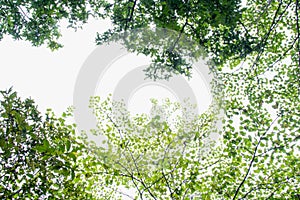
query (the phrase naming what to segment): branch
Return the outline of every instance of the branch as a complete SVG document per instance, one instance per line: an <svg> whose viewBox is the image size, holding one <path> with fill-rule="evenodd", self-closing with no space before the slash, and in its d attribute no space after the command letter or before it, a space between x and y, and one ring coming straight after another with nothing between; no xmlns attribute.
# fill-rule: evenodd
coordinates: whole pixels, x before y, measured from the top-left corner
<svg viewBox="0 0 300 200"><path fill-rule="evenodd" d="M282 0L280 3L276 11L271 24L268 31L263 37L261 41L254 47L253 48L254 50L257 49L258 54L255 59L251 67L252 70L256 64L257 64L261 57L263 53L266 46L266 43L271 33L276 27L279 22L282 18L284 14L287 10L291 4L292 2L292 0L290 0L290 1L287 5L283 11L280 15L279 14L280 9L283 3ZM241 67L240 67L233 72L234 73L235 73L244 67L243 66L242 64ZM277 61L275 62L278 62L281 58ZM245 31L246 30L245 28L247 27L244 27ZM277 19L278 14L279 16Z"/></svg>
<svg viewBox="0 0 300 200"><path fill-rule="evenodd" d="M183 26L180 31L179 35L173 45L169 50L171 53L175 48L176 46L183 33L185 28L188 24L188 18L187 16L185 24Z"/></svg>
<svg viewBox="0 0 300 200"><path fill-rule="evenodd" d="M256 154L259 146L263 137L267 134L270 129L277 120L280 117L278 116L277 116L270 125L263 135L261 135L257 144L253 153L253 155L249 165L246 173L243 179L239 185L237 189L233 198L233 200L235 200L239 192L239 191L243 185L247 178L249 174L255 159L257 156Z"/></svg>
<svg viewBox="0 0 300 200"><path fill-rule="evenodd" d="M135 198L131 196L130 195L123 192L119 190L107 185L108 184L99 184L102 186L106 188L108 188L113 191L118 193L129 198L133 200L135 200ZM111 197L110 195L109 198L106 199L111 199ZM112 193L111 194L112 196Z"/></svg>
<svg viewBox="0 0 300 200"><path fill-rule="evenodd" d="M251 38L251 36L248 30L244 24L240 19L238 19L238 23L240 23L245 31L246 35L250 36Z"/></svg>
<svg viewBox="0 0 300 200"><path fill-rule="evenodd" d="M293 49L293 48L297 40L299 44L299 42L300 36L298 35L293 41L290 47L286 49L282 55L270 65L269 65L264 73L261 74L263 74L268 71L269 71L269 69L280 61L288 54L291 49ZM299 49L299 60L300 58L300 47ZM300 62L299 65L300 67Z"/></svg>
<svg viewBox="0 0 300 200"><path fill-rule="evenodd" d="M163 167L162 170L161 169L163 178L166 182L167 186L167 187L170 193L171 199L174 199L173 194L173 192L171 188L168 180L164 172Z"/></svg>
<svg viewBox="0 0 300 200"><path fill-rule="evenodd" d="M20 10L23 15L22 16L26 22L30 21L30 18L28 16L23 10L20 6L17 6Z"/></svg>
<svg viewBox="0 0 300 200"><path fill-rule="evenodd" d="M125 147L129 153L132 160L139 176L141 175L139 168L133 155L131 151L126 144ZM108 114L106 114L108 118L111 122L113 125L117 130L120 135L121 138L123 138L122 132L119 128L118 126L112 119ZM148 187L142 179L141 178L139 182L143 185L143 187L147 189L148 192L153 199L157 199L156 198L149 189ZM133 182L136 188L139 190L138 187L135 182ZM140 197L142 198L142 193L140 193ZM133 181L133 176L132 179Z"/></svg>
<svg viewBox="0 0 300 200"><path fill-rule="evenodd" d="M263 10L263 11L255 21L255 24L257 24L262 16L263 16L271 4L273 0L269 0L268 4L267 4Z"/></svg>
<svg viewBox="0 0 300 200"><path fill-rule="evenodd" d="M300 40L299 42L300 38L300 33L299 16L298 9L300 9L299 0L296 0L296 6L295 10L296 14L296 18L297 32L298 44L297 42L298 54L298 66L300 72ZM300 94L300 81L299 83L299 87L298 90ZM300 73L298 73L299 81L300 79Z"/></svg>
<svg viewBox="0 0 300 200"><path fill-rule="evenodd" d="M128 18L127 16L125 28L126 31L128 27L128 23L132 20L134 11L137 1L138 0L136 0L133 2L133 6L132 6L130 11L129 11L128 15L130 15ZM130 2L132 2L131 0Z"/></svg>
<svg viewBox="0 0 300 200"><path fill-rule="evenodd" d="M172 173L174 172L177 167L179 163L179 161L178 159L174 166L172 170L164 175L168 176L168 175L172 176L173 180L174 178ZM153 181L149 187L150 188L162 179L165 177L162 176L156 180L154 182ZM184 142L184 148L183 146L182 154L184 154L186 148L186 144ZM167 151L166 149L165 152Z"/></svg>
<svg viewBox="0 0 300 200"><path fill-rule="evenodd" d="M292 3L292 0L290 0L290 1L287 5L284 10L280 15L279 14L280 9L283 3L282 0L276 10L276 11L271 24L268 31L263 37L261 41L254 47L253 46L254 51L256 49L258 49L258 54L255 59L251 67L252 70L256 64L257 64L261 57L263 52L266 45L266 43L271 33L276 27L279 22L282 18L284 14ZM241 65L241 67L240 67L233 72L234 73L235 73L241 69L242 68L243 68L243 65ZM281 56L275 63L279 62L281 60L283 56ZM240 22L244 28L247 34L247 30L245 26ZM276 20L278 14L279 16L278 19ZM287 52L290 50L289 48ZM266 10L265 8L264 13ZM270 4L267 6L268 7Z"/></svg>
<svg viewBox="0 0 300 200"><path fill-rule="evenodd" d="M165 181L166 181L167 187L170 193L171 199L174 199L173 193L175 192L173 191L172 191L171 187L165 173L164 172L163 166L161 170L162 172L162 176ZM168 151L169 153L169 149L172 142L173 143L174 140L172 140L168 145L164 152L163 161L162 159L162 164L164 163L167 153ZM171 173L168 174L172 175L172 173L176 168L178 161L177 162L175 166L171 172ZM180 154L183 154L185 150L186 146L185 142L184 145L183 152ZM170 163L169 163L170 165L172 164Z"/></svg>
<svg viewBox="0 0 300 200"><path fill-rule="evenodd" d="M261 56L264 51L265 46L268 39L271 33L277 25L278 23L281 19L283 15L286 11L292 2L292 0L290 0L290 1L284 10L280 15L278 18L278 20L276 20L277 16L279 13L279 11L283 3L281 1L277 9L273 18L272 22L268 31L262 39L260 43L255 48L259 47L258 55L257 56L254 62L251 67L252 70L259 60Z"/></svg>
<svg viewBox="0 0 300 200"><path fill-rule="evenodd" d="M172 52L175 48L184 31L185 28L188 24L188 20L190 16L189 11L188 13L188 9L187 8L186 17L185 24L183 26L180 31L179 35L176 40L172 48L169 49L170 52ZM185 3L188 4L189 2L189 0L185 0Z"/></svg>

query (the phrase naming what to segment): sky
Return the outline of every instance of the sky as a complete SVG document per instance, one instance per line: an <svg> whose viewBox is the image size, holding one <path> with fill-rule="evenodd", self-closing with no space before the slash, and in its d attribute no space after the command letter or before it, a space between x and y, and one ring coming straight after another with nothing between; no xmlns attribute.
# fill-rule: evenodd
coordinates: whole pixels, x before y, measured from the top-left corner
<svg viewBox="0 0 300 200"><path fill-rule="evenodd" d="M84 64L89 58L90 54L96 50L95 38L97 32L103 32L111 26L109 21L101 20L90 20L83 28L76 31L66 28L62 22L62 36L59 41L65 46L58 50L53 52L46 47L46 45L39 47L34 47L27 41L14 41L10 36L6 36L0 43L0 56L1 60L0 67L0 89L4 90L12 87L23 98L31 97L37 104L40 111L45 112L46 108L51 108L59 115L73 104L73 98L75 83ZM150 59L141 55L129 54L115 59L102 76L98 78L98 83L94 95L104 96L114 92L117 85L133 69L141 66L150 64ZM151 107L150 98L155 98L160 99L169 98L173 101L179 101L179 96L169 89L171 88L162 87L162 85L150 83L146 84L140 83L140 85L130 92L128 105L130 110L134 113L148 112ZM194 78L187 80L196 97L198 102L202 101L198 112L204 112L210 103L211 99L208 89L204 84L200 74L195 72ZM98 58L100 63L102 58Z"/></svg>
<svg viewBox="0 0 300 200"><path fill-rule="evenodd" d="M0 69L0 89L3 90L7 89L12 86L18 92L21 97L30 97L34 99L41 111L45 111L47 108L51 108L58 113L63 112L67 107L72 105L73 99L73 90L77 75L83 62L86 58L95 48L95 43L94 41L97 31L101 32L106 29L109 24L104 21L90 21L88 24L84 25L83 29L76 32L71 29L62 29L63 36L60 41L64 46L63 48L53 52L44 46L38 47L33 47L28 41L15 41L8 36L5 37L0 43L0 56L1 60Z"/></svg>

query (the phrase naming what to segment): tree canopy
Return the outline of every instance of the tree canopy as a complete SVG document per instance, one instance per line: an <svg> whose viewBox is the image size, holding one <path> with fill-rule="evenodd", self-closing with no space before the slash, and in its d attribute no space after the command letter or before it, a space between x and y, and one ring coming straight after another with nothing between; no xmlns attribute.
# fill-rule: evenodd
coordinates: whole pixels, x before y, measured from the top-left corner
<svg viewBox="0 0 300 200"><path fill-rule="evenodd" d="M84 200L87 191L92 190L93 198L115 199L124 197L124 188L135 190L137 199L243 199L300 199L300 179L299 146L300 132L300 36L299 15L300 5L298 0L272 0L268 1L248 0L244 2L232 0L199 1L195 0L117 0L108 2L102 1L0 1L0 36L10 34L16 39L25 39L38 46L46 41L51 49L59 48L56 39L59 35L59 21L66 18L72 27L85 22L90 17L109 18L114 28L96 36L96 43L101 44L110 41L116 33L122 33L123 37L113 38L121 42L132 51L150 56L154 62L145 73L151 78L169 78L173 73L191 76L192 61L199 59L204 54L194 50L200 46L211 60L210 70L218 77L213 86L213 92L221 97L221 107L224 112L223 127L219 132L219 144L210 149L209 153L203 152L205 142L216 113L209 110L200 116L196 116L189 121L176 118L174 126L161 116L150 117L143 115L132 117L123 107L122 117L111 116L112 105L109 100L101 101L96 97L92 99L91 106L94 110L98 120L98 129L94 130L94 134L105 136L107 145L104 149L84 140L80 142L73 138L71 128L61 123L62 119L40 118L30 100L20 101L15 94L2 93L5 98L1 104L1 150L1 164L13 163L6 168L2 167L0 194L6 197L37 199L39 195L47 193L57 195L68 194L74 198L78 189ZM173 31L174 35L169 38L155 38L152 33L161 28ZM74 176L70 168L60 167L58 171L54 169L63 160L71 166L76 162L80 166ZM126 32L142 29L149 30L149 35L138 35L133 39L128 38ZM73 161L72 152L76 151L77 144L82 150L82 160ZM25 143L30 150L29 161L23 160L28 154L23 153L20 143ZM48 177L57 177L56 172L62 176L61 182L49 182ZM42 190L29 186L35 182L43 184ZM16 163L22 163L22 171L15 173ZM18 173L24 177L25 182L18 183ZM60 184L57 191L51 188L52 184ZM41 136L35 135L41 130L45 134ZM166 103L165 108L172 108L172 104ZM144 39L150 36L151 40L149 44ZM70 140L74 148L67 148ZM46 172L36 177L39 170ZM54 145L58 150L51 149Z"/></svg>
<svg viewBox="0 0 300 200"><path fill-rule="evenodd" d="M0 179L0 199L93 199L93 197L89 192L90 183L85 182L85 171L80 170L88 158L86 158L84 140L75 135L75 129L74 125L66 123L67 118L71 113L70 109L63 117L57 118L51 110L48 110L46 115L42 117L32 99L27 99L23 100L16 95L18 94L10 89L6 91L1 91L0 106Z"/></svg>
<svg viewBox="0 0 300 200"><path fill-rule="evenodd" d="M255 109L255 106L248 105L243 108L244 114L225 116L224 128L220 130L214 128L218 119L218 112L212 107L201 115L188 116L188 109L179 104L173 103L167 100L159 106L166 113L151 116L143 115L132 116L122 103L113 101L109 99L100 101L99 96L91 99L91 106L97 119L97 129L92 131L103 141L103 145L95 146L94 154L98 159L96 174L100 172L106 180L106 195L111 191L116 199L128 196L133 199L189 199L193 198L198 199L277 199L287 198L299 199L300 168L299 157L299 124L290 117L300 117L294 113L288 116L289 122L282 114L278 114L273 119L265 109ZM219 137L211 139L212 133L220 133ZM135 194L129 193L123 188L134 189ZM233 108L229 107L227 112L240 112ZM153 108L160 104L156 101L153 101Z"/></svg>
<svg viewBox="0 0 300 200"><path fill-rule="evenodd" d="M70 1L66 0L61 1L25 0L12 1L10 0L4 0L0 2L0 40L6 35L11 35L16 40L26 40L31 42L35 46L39 46L46 43L49 48L54 50L63 46L58 43L58 39L61 35L60 30L60 23L63 19L68 21L68 26L74 28L80 28L82 24L86 23L90 16L97 17L103 17L103 13L100 12L99 8L105 6L104 1L93 0L85 1L80 1L74 0Z"/></svg>
<svg viewBox="0 0 300 200"><path fill-rule="evenodd" d="M39 46L46 42L50 48L55 49L62 46L56 41L60 36L59 23L63 20L67 20L70 27L78 28L91 17L98 18L107 18L111 20L113 28L97 36L96 41L100 44L109 40L113 34L140 28L164 28L176 31L179 38L184 34L205 49L218 69L228 65L234 68L246 60L253 60L252 66L256 64L264 54L269 54L274 63L277 59L281 60L292 54L296 56L299 48L299 2L290 0L270 1L262 2L253 0L245 1L243 6L241 0L222 1L224 0L210 1L186 0L155 0L147 1L127 0L109 1L101 0L79 1L23 1L4 1L0 2L1 10L0 17L1 22L0 33L1 38L5 35L11 35L16 39L24 39L30 41L34 45ZM177 61L182 57L179 48L175 48L178 41L174 39L172 48L162 53L158 51L161 43L153 44L151 48L147 47L139 48L137 52L152 56L155 62L161 62L162 57L169 58L163 62L163 66L157 65L152 71L160 71L155 68L169 67L173 73L179 73L190 76L190 66L186 63ZM152 78L162 78L158 73L149 73ZM256 61L252 58L257 55ZM197 59L199 56L192 55ZM273 65L270 61L268 65Z"/></svg>

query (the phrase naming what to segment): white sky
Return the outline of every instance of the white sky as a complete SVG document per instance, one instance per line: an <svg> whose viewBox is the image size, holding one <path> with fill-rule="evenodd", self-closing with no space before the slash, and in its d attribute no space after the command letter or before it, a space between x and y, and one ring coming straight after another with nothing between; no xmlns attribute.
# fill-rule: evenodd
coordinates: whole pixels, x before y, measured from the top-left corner
<svg viewBox="0 0 300 200"><path fill-rule="evenodd" d="M7 89L12 86L22 97L27 97L31 96L37 103L41 111L45 111L46 108L53 108L54 111L60 113L66 109L67 107L72 105L73 99L73 89L77 74L82 64L91 51L92 52L96 46L94 42L97 31L102 31L106 29L109 24L102 21L91 21L84 26L82 30L75 31L71 29L62 29L63 37L60 39L64 47L58 51L52 52L44 46L40 47L32 47L30 43L26 41L14 41L7 35L0 43L0 56L1 60L0 69L0 89L2 90Z"/></svg>
<svg viewBox="0 0 300 200"><path fill-rule="evenodd" d="M51 108L58 114L66 110L67 107L73 105L73 94L75 82L79 71L85 61L90 54L96 47L95 40L96 32L102 32L108 29L110 25L109 21L97 20L99 21L91 20L84 26L76 32L72 29L67 29L62 26L62 37L60 40L64 47L56 51L52 52L46 46L38 47L32 47L30 43L26 41L15 41L7 35L0 43L0 56L1 60L0 69L0 89L5 90L12 86L18 93L22 97L32 97L37 104L40 110L44 112L47 108ZM129 105L134 110L145 111L149 109L150 103L148 99L152 97L159 98L164 98L168 97L172 100L176 100L175 96L164 88L156 88L159 86L148 86L139 88L139 90L132 94ZM138 59L129 55L129 57L120 59L111 69L116 69L103 77L101 87L97 89L97 95L103 95L104 90L107 94L113 92L109 90L123 77L116 75L121 64L123 69L125 63L136 63L134 59ZM199 82L201 85L201 77L196 77L191 80L193 90L194 89L199 91L194 94L203 94L202 88L199 88ZM200 110L204 111L210 102L210 97L207 96L205 102ZM147 58L143 60L147 63Z"/></svg>

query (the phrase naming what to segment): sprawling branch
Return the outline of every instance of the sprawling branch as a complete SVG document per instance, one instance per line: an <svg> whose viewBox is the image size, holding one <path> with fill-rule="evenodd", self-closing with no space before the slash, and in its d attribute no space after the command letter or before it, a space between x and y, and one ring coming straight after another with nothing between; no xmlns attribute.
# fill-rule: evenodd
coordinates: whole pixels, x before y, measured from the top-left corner
<svg viewBox="0 0 300 200"><path fill-rule="evenodd" d="M131 158L133 162L138 175L140 176L141 174L140 170L137 164L136 160L133 155L133 154L127 145L125 145L125 147L130 155ZM123 136L122 132L119 128L119 127L111 117L107 114L107 118L110 120L113 125L117 130L121 138L123 138ZM143 187L147 189L148 192L153 199L157 199L156 198L152 192L150 190L146 184L142 179L142 177L139 182L143 185ZM141 199L142 197L142 193L139 189L137 184L135 182L133 177L133 173L131 178L136 188L139 192Z"/></svg>
<svg viewBox="0 0 300 200"><path fill-rule="evenodd" d="M273 121L265 132L265 133L260 136L259 140L256 145L253 153L252 158L250 162L246 173L243 179L236 190L235 194L234 195L233 200L235 200L237 197L241 188L246 180L250 172L256 157L257 157L256 153L257 153L258 148L261 142L264 137L269 131L273 125L277 120L279 117L278 115Z"/></svg>
<svg viewBox="0 0 300 200"><path fill-rule="evenodd" d="M291 4L292 2L292 0L290 0L290 1L285 8L281 14L279 15L279 13L281 7L283 3L282 4L282 0L278 6L273 18L272 22L267 33L264 36L261 41L255 48L259 48L258 51L258 53L251 67L251 69L253 69L260 59L264 51L268 40L272 31L276 28L278 24L281 20L283 16L284 15ZM278 19L277 18L278 14L279 16Z"/></svg>

